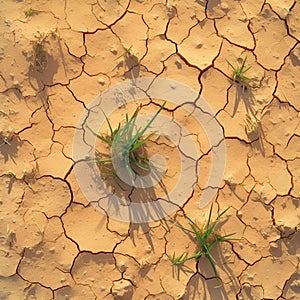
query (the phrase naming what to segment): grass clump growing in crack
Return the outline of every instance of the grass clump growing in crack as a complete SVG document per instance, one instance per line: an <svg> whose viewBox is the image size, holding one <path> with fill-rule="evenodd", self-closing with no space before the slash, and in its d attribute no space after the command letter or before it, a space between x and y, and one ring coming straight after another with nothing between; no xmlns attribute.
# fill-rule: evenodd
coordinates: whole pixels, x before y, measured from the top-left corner
<svg viewBox="0 0 300 300"><path fill-rule="evenodd" d="M0 143L0 147L4 145L8 145L11 146L10 142L8 141L8 137L5 137L0 135L1 140L2 138L2 143Z"/></svg>
<svg viewBox="0 0 300 300"><path fill-rule="evenodd" d="M251 67L252 66L246 67L247 56L242 61L242 63L235 67L226 59L227 62L233 71L232 77L233 81L242 85L247 85L250 81L251 80L250 78L245 76L245 74Z"/></svg>
<svg viewBox="0 0 300 300"><path fill-rule="evenodd" d="M116 58L115 57L115 61L121 58L122 56L125 60L126 58L126 57L132 54L132 49L133 45L132 45L128 48L124 48L125 50L121 55Z"/></svg>
<svg viewBox="0 0 300 300"><path fill-rule="evenodd" d="M37 39L34 41L30 41L33 45L33 49L31 66L36 70L43 74L48 67L48 59L51 55L48 53L47 49L46 44L49 43L49 38L55 39L59 38L59 33L58 35L57 29L53 30L46 32L40 32L38 31L35 35ZM59 44L59 48L61 49L61 47Z"/></svg>
<svg viewBox="0 0 300 300"><path fill-rule="evenodd" d="M109 120L103 111L109 130L109 135L101 135L94 132L87 124L86 126L95 136L111 148L113 147L117 148L117 155L116 159L121 162L121 166L125 169L129 179L133 182L132 172L136 175L141 175L142 172L149 172L152 170L160 172L150 161L147 157L144 150L144 145L156 132L152 132L144 137L145 133L165 106L166 102L164 102L155 114L143 128L142 127L136 128L136 121L140 108L137 108L130 118L126 113L125 124L121 126L119 121L117 128L113 129ZM100 166L113 162L114 155L104 157L96 150L96 158L94 161ZM114 176L118 177L114 170L112 170Z"/></svg>
<svg viewBox="0 0 300 300"><path fill-rule="evenodd" d="M220 277L216 268L216 262L210 252L214 245L220 242L235 240L241 240L238 238L231 238L236 233L231 233L223 236L216 231L216 227L220 221L221 217L228 211L230 207L221 212L214 221L211 220L213 204L210 209L207 223L202 226L197 225L193 220L186 216L186 218L189 222L191 229L182 226L178 224L177 226L186 232L190 234L194 235L198 243L199 243L200 249L196 254L189 256L187 252L182 253L180 256L176 257L174 252L169 258L173 266L177 266L183 264L187 261L193 259L198 259L204 255L209 261L214 273L215 277L220 281L221 281Z"/></svg>
<svg viewBox="0 0 300 300"><path fill-rule="evenodd" d="M16 177L14 173L10 172L7 173L3 175L6 177L9 178L15 178Z"/></svg>
<svg viewBox="0 0 300 300"><path fill-rule="evenodd" d="M131 56L133 55L132 50L133 45L132 44L129 48L125 48L124 46L124 52L116 58L115 57L114 61L118 61L116 65L112 68L112 71L116 70L115 69L120 67L123 63L123 62L127 63L126 62L130 57Z"/></svg>
<svg viewBox="0 0 300 300"><path fill-rule="evenodd" d="M24 11L25 16L28 17L33 15L37 13L38 13L38 11L30 7L28 10Z"/></svg>

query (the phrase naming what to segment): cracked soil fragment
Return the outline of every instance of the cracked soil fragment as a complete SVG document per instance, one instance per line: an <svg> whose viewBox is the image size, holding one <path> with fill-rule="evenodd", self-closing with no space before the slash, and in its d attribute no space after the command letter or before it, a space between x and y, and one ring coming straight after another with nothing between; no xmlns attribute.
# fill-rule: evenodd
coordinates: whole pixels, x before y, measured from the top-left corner
<svg viewBox="0 0 300 300"><path fill-rule="evenodd" d="M25 251L21 261L18 267L18 274L23 278L31 282L39 282L43 285L52 289L56 289L64 286L73 284L73 279L70 273L69 274L74 259L78 252L77 245L67 238L64 234L61 222L59 218L52 218L48 220L43 236L43 242L34 247L25 249ZM48 276L49 272L54 276Z"/></svg>
<svg viewBox="0 0 300 300"><path fill-rule="evenodd" d="M119 235L114 232L110 232L106 227L107 221L107 217L103 213L91 206L87 207L77 204L72 204L68 209L66 214L63 215L62 219L67 235L74 240L79 244L80 250L90 251L95 253L102 251L109 252L113 251L115 245L122 239ZM92 239L90 238L89 234L93 235Z"/></svg>
<svg viewBox="0 0 300 300"><path fill-rule="evenodd" d="M211 65L214 59L217 55L222 42L221 38L218 37L214 26L214 21L206 19L198 24L190 30L190 34L178 47L179 53L185 57L190 64L196 66L200 69L204 69Z"/></svg>
<svg viewBox="0 0 300 300"><path fill-rule="evenodd" d="M114 280L118 280L121 279L121 275L115 264L114 256L110 253L105 253L93 254L89 252L81 252L75 260L74 264L72 268L72 275L76 283L84 285L89 286L97 298L102 299L114 299L110 294L110 290L112 289L114 284Z"/></svg>
<svg viewBox="0 0 300 300"><path fill-rule="evenodd" d="M299 258L300 230L299 198L300 194L300 45L300 1L288 0L207 0L154 0L23 1L5 0L0 5L0 174L0 299L75 300L136 300L261 299L298 300L300 292ZM132 224L115 219L101 208L103 202L112 198L103 191L91 204L80 189L75 172L72 140L78 120L98 94L127 79L137 82L147 76L178 80L201 94L193 103L183 95L181 105L167 104L161 115L171 120L161 125L161 135L171 129L175 140L171 142L165 137L156 137L147 142L148 155L161 154L166 159L168 176L162 180L168 190L176 186L182 170L186 170L181 186L182 192L169 200L183 205L162 221ZM207 222L210 205L200 208L199 198L209 189L214 190L212 219L221 211L230 208L216 229L223 234L234 233L239 240L220 243L211 250L223 284L219 286L207 257L192 259L179 266L172 266L169 256L187 252L190 256L200 250L196 240L168 219L189 227L185 215L202 225ZM226 164L222 182L217 186L207 187L213 156L218 147L211 144L203 127L185 108L202 109L203 100L207 102L221 127L226 145ZM148 192L117 185L112 177L106 182L117 195L135 203L141 200L154 201L167 193L161 186ZM247 57L247 75L251 80L247 88L232 81L232 70L226 60L236 66ZM113 127L134 111L139 101L130 106L122 97L122 106L110 115ZM143 112L154 113L163 99L143 99ZM247 114L261 131L249 134L246 127ZM185 156L181 170L179 155ZM186 131L174 124L177 120Z"/></svg>
<svg viewBox="0 0 300 300"><path fill-rule="evenodd" d="M228 9L224 9L226 13L222 18L216 18L216 27L219 34L227 39L232 43L248 49L253 49L255 44L254 45L254 40L252 35L248 27L249 21L246 15L243 10L241 5L239 5L233 0L227 2Z"/></svg>
<svg viewBox="0 0 300 300"><path fill-rule="evenodd" d="M263 9L258 17L256 17L251 20L250 28L255 37L256 43L255 47L254 52L257 57L257 61L263 65L267 69L278 70L284 62L285 55L286 56L291 48L296 44L296 40L290 36L288 34L284 21L279 18L272 10L269 5L265 4ZM265 40L268 40L268 43L265 43Z"/></svg>
<svg viewBox="0 0 300 300"><path fill-rule="evenodd" d="M247 283L254 286L260 285L263 289L263 298L272 299L276 299L281 295L286 279L286 278L281 275L283 269L288 279L295 271L295 267L288 261L280 261L275 259L271 257L266 257L268 258L263 258L252 266L249 266L243 273L241 280L242 283Z"/></svg>

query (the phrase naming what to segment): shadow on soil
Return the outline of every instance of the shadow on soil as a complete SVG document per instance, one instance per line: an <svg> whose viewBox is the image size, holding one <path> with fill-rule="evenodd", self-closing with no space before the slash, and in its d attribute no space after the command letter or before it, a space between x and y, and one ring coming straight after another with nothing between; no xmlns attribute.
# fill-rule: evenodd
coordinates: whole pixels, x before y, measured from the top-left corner
<svg viewBox="0 0 300 300"><path fill-rule="evenodd" d="M97 186L104 187L102 188L110 193L104 192L102 197L99 199L91 202L95 207L101 209L108 216L112 215L119 216L121 211L127 210L130 224L130 235L134 245L135 245L134 236L133 232L142 229L150 246L153 247L151 236L149 232L150 227L148 222L160 220L165 224L168 224L162 220L167 214L163 205L159 202L155 191L155 187L141 188L135 188L128 185L118 179L116 175L112 174L112 164L106 164L98 167L101 175L96 174L97 170L90 165L95 175L94 177L96 181ZM162 191L163 189L166 200L159 199L163 201L170 202L168 197L166 188L162 182L157 184ZM105 203L109 206L102 205L102 199L106 199Z"/></svg>
<svg viewBox="0 0 300 300"><path fill-rule="evenodd" d="M3 157L4 163L5 163L10 159L16 164L15 158L17 157L18 148L22 145L23 142L20 140L18 136L13 134L8 136L7 136L2 132L0 132L0 152Z"/></svg>
<svg viewBox="0 0 300 300"><path fill-rule="evenodd" d="M50 105L47 92L47 87L54 85L54 76L58 71L59 64L57 60L54 56L50 54L47 48L49 47L57 50L63 64L65 74L66 76L66 67L64 64L64 56L60 39L57 35L53 34L46 34L43 39L33 42L33 55L27 59L31 63L27 74L29 78L30 85L35 92L40 96L42 103L43 107L45 110L49 109Z"/></svg>
<svg viewBox="0 0 300 300"><path fill-rule="evenodd" d="M188 283L185 293L179 300L200 299L207 300L211 299L226 300L232 300L228 296L226 291L221 281L216 278L214 274L213 270L208 258L203 255L199 259L195 260L196 268L197 272L183 265L173 266L173 276L176 276L179 281L180 279L180 272L193 274ZM226 259L221 251L221 245L224 245L224 242L220 245L216 245L211 251L211 256L215 259L217 268L222 271L223 274L219 274L222 281L222 277L226 274L228 278L230 278L232 286L238 291L239 289L239 283L235 277L231 269L227 263L226 264ZM190 238L192 242L195 242L195 237L187 232L186 233ZM218 225L222 227L222 222Z"/></svg>
<svg viewBox="0 0 300 300"><path fill-rule="evenodd" d="M259 151L265 157L265 150L263 142L264 138L265 138L263 130L260 119L257 118L257 114L254 108L255 102L255 98L252 91L251 87L247 86L234 82L234 84L236 91L235 102L232 117L234 117L236 113L241 101L243 102L247 112L246 117L246 133L248 137L251 142L253 148Z"/></svg>

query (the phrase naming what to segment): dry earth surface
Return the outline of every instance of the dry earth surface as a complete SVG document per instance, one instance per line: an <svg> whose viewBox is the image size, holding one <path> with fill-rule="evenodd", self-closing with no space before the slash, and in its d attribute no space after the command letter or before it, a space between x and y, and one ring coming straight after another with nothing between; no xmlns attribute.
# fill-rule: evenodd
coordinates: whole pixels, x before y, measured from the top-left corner
<svg viewBox="0 0 300 300"><path fill-rule="evenodd" d="M300 234L299 230L300 158L300 1L288 0L196 0L86 0L41 0L37 1L1 0L0 7L1 40L0 45L0 255L0 299L18 300L23 299L154 299L168 300L175 299L262 299L299 300L300 288L299 257ZM223 283L220 288L206 257L189 261L182 268L172 267L168 256L186 251L193 254L197 247L196 241L174 224L168 222L170 218L186 225L185 214L195 221L207 220L209 207L199 208L199 197L203 192L209 171L212 148L196 121L181 110L167 104L163 114L180 121L192 131L199 151L200 174L193 191L180 209L164 220L149 223L129 224L109 217L89 203L80 190L73 171L72 140L77 122L88 105L99 93L120 82L137 76L167 78L182 82L200 93L213 110L224 131L227 158L225 174L214 199L213 217L231 205L219 229L226 234L233 232L242 240L221 243L212 250ZM247 89L231 80L232 72L225 59L236 65L238 58L246 58L251 69L245 74L252 79ZM163 142L159 143L172 159L167 169L176 174L178 148ZM131 46L131 53L121 56ZM170 176L168 185L175 184ZM157 106L153 99L148 105ZM118 110L124 115L126 107Z"/></svg>

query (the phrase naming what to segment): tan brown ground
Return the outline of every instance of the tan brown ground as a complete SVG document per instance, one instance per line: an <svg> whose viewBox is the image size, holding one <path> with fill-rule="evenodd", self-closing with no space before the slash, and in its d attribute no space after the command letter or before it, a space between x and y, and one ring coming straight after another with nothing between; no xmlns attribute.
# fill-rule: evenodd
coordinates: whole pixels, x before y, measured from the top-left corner
<svg viewBox="0 0 300 300"><path fill-rule="evenodd" d="M300 1L288 0L202 0L117 0L81 1L77 0L25 1L1 0L0 5L1 34L0 51L0 145L6 139L9 143L0 146L0 299L163 299L298 299L300 292L299 253L300 140ZM72 140L76 124L86 105L107 88L126 79L138 76L155 76L177 80L199 91L212 108L224 129L227 151L227 164L223 182L215 199L214 214L232 205L220 229L226 233L235 232L242 240L217 246L213 251L223 283L223 287L215 288L216 281L206 258L188 262L189 272L173 270L167 256L187 251L191 254L196 248L195 243L176 226L162 222L147 224L129 224L110 219L92 207L81 193L72 170ZM254 109L260 121L254 129L245 131L246 110L242 100L233 116L238 86L230 81L231 71L225 59L235 63L237 58L247 56L247 65L253 65L246 75L252 78L252 89L243 92L254 99ZM209 154L203 156L200 161L202 172L193 194L182 210L193 219L207 218L208 207L199 210L198 199L205 185L210 159ZM210 149L191 118L184 125L193 129L203 153L209 153ZM44 45L48 55L47 61L43 60L43 53L32 53L44 33ZM115 59L131 46L133 55L127 61ZM184 223L183 213L179 211L171 217ZM184 122L179 110L173 112L174 117ZM27 17L23 13L32 7L36 12ZM16 177L8 178L9 171Z"/></svg>

